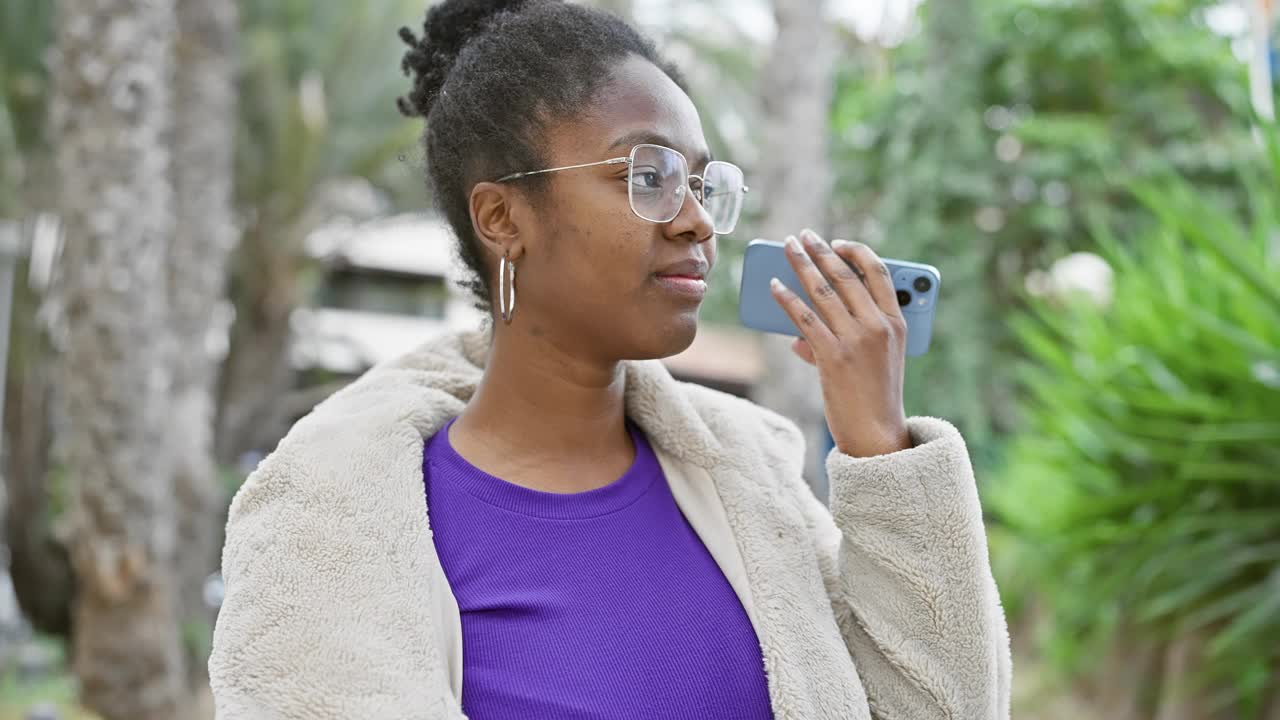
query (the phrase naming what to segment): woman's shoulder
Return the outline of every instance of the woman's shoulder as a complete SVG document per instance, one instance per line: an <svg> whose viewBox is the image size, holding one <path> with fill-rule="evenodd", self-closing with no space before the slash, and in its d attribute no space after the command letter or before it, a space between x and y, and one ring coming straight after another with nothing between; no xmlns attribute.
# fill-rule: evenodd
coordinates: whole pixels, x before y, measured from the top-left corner
<svg viewBox="0 0 1280 720"><path fill-rule="evenodd" d="M268 481L282 485L306 484L311 485L338 484L363 470L368 472L372 463L394 459L417 434L415 416L423 411L415 405L411 388L402 383L385 383L386 378L361 379L325 400L296 422L253 472L246 484L256 479L260 483Z"/></svg>
<svg viewBox="0 0 1280 720"><path fill-rule="evenodd" d="M228 529L229 534L255 514L269 514L276 520L297 524L333 521L336 527L373 518L386 511L388 497L420 497L423 439L463 406L460 398L420 377L422 370L398 365L375 368L326 399L296 423L247 478L231 502Z"/></svg>
<svg viewBox="0 0 1280 720"><path fill-rule="evenodd" d="M317 692L311 680L351 671L338 666L344 658L359 656L376 660L360 669L365 674L341 687L384 688L399 682L406 695L422 694L434 675L437 688L447 688L443 661L430 639L445 636L431 611L445 598L432 555L421 476L422 446L419 426L427 422L412 383L379 373L362 378L323 402L298 422L250 475L231 501L221 562L226 594L217 622L209 668L220 707ZM335 693L331 704L379 697L378 693L349 694Z"/></svg>

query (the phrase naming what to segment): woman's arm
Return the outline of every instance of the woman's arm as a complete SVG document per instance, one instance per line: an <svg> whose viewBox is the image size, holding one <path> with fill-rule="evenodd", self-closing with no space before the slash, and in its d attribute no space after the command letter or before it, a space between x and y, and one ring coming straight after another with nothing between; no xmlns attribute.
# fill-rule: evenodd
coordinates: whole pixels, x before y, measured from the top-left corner
<svg viewBox="0 0 1280 720"><path fill-rule="evenodd" d="M990 567L976 484L962 437L948 422L932 418L912 418L907 423L914 447L885 455L857 459L834 448L826 459L830 485L830 509L824 507L801 477L794 479L792 490L811 528L832 606L877 720L1002 720L1009 717L1011 665L1007 627Z"/></svg>
<svg viewBox="0 0 1280 720"><path fill-rule="evenodd" d="M798 356L818 368L826 419L837 447L828 454L829 513L799 478L791 479L813 531L834 611L877 718L884 720L990 720L1008 718L1010 665L1007 630L990 567L976 488L964 442L954 428L940 419L906 418L902 400L907 329L886 264L865 244L836 241L830 245L808 230L788 239L788 260L814 303L810 308L795 292L776 282L774 296L803 335L792 346Z"/></svg>

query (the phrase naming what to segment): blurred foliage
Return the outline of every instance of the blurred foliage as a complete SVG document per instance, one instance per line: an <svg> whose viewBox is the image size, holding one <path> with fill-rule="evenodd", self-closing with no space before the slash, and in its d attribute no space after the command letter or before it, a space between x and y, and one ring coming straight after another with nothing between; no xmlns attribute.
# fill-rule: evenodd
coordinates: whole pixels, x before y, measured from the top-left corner
<svg viewBox="0 0 1280 720"><path fill-rule="evenodd" d="M98 720L98 716L80 707L76 700L76 680L67 670L67 653L64 644L60 639L37 635L24 644L28 652L33 650L48 660L48 666L35 673L24 672L20 663L9 664L0 674L0 720L23 720L35 716L34 708L55 708L65 720Z"/></svg>
<svg viewBox="0 0 1280 720"><path fill-rule="evenodd" d="M23 207L23 198L37 154L48 148L45 137L49 75L45 57L53 36L54 4L45 0L5 0L0 6L0 217L13 216Z"/></svg>
<svg viewBox="0 0 1280 720"><path fill-rule="evenodd" d="M312 282L301 246L306 229L336 213L368 214L385 210L386 200L401 208L422 208L427 202L417 138L422 123L401 117L393 100L410 86L397 70L404 48L394 31L402 24L419 24L424 11L421 0L365 0L349 3L316 3L311 0L242 0L236 171L236 206L242 233L228 286L237 310L231 356L248 346L271 352L285 341L271 338L287 331L287 315ZM43 0L6 0L0 4L0 216L21 216L53 206L49 145L48 99L56 4ZM19 321L32 314L22 309L37 302L19 289ZM247 394L224 382L224 400ZM11 363L10 377L21 377L22 362ZM14 352L21 354L29 340L15 339Z"/></svg>
<svg viewBox="0 0 1280 720"><path fill-rule="evenodd" d="M365 176L407 201L423 199L414 148L419 126L400 116L393 102L409 85L396 71L403 49L394 29L420 21L423 9L421 0L367 0L345 4L316 3L311 0L242 0L241 117L238 190L242 206L250 216L265 210L286 214L305 202L306 193L322 179L338 175ZM13 212L28 158L46 149L49 54L52 50L56 4L45 0L6 0L0 4L0 191L0 212Z"/></svg>
<svg viewBox="0 0 1280 720"><path fill-rule="evenodd" d="M312 0L243 0L243 18L240 137L237 190L242 207L292 217L304 211L311 192L326 178L353 176L385 179L390 187L400 184L400 176L383 177L389 167L401 174L410 174L407 162L421 127L400 115L393 100L410 86L397 70L404 47L394 30L403 24L414 24L422 13L421 0L368 0L352 3L317 3ZM407 163L402 168L391 164L403 155Z"/></svg>
<svg viewBox="0 0 1280 720"><path fill-rule="evenodd" d="M323 212L325 182L356 177L377 181L384 190L397 190L418 181L407 163L421 125L400 116L393 101L408 86L396 71L402 53L394 29L420 14L419 2L412 0L373 0L344 4L318 4L308 0L246 0L242 4L241 60L236 178L237 204L245 219L245 254L255 261L280 252L289 257L296 255L308 212Z"/></svg>
<svg viewBox="0 0 1280 720"><path fill-rule="evenodd" d="M33 711L37 708L57 710L59 720L102 720L99 716L80 706L76 699L76 682L69 673L59 673L46 679L34 682L21 681L9 674L0 679L0 720L28 720L33 717ZM34 715L36 717L48 717L48 715Z"/></svg>
<svg viewBox="0 0 1280 720"><path fill-rule="evenodd" d="M1237 183L1248 209L1232 208L1202 191L1201 183L1180 178L1137 182L1133 195L1156 220L1125 244L1104 216L1094 215L1094 235L1116 272L1114 302L1104 308L1074 297L1057 306L1039 302L1014 325L1031 358L1019 368L1028 397L1026 423L1010 445L1007 468L984 495L989 507L1025 544L1018 552L1020 585L1033 585L1046 602L1051 621L1046 651L1066 670L1090 666L1121 624L1163 641L1196 632L1209 634L1203 680L1216 682L1216 702L1253 717L1280 659L1280 383L1280 134L1271 129L1265 161L1243 169Z"/></svg>
<svg viewBox="0 0 1280 720"><path fill-rule="evenodd" d="M1108 0L1043 3L1036 0L961 0L923 5L923 29L892 50L865 49L847 58L833 115L839 223L885 256L927 262L940 267L944 283L931 353L908 362L907 405L956 420L964 432L981 470L995 466L1002 434L1018 426L1010 364L1021 352L1003 320L1019 303L1025 274L1071 251L1092 249L1085 219L1101 211L1124 238L1140 213L1122 184L1172 167L1195 182L1203 194L1238 198L1230 169L1249 145L1245 72L1226 39L1213 34L1203 22L1205 0Z"/></svg>
<svg viewBox="0 0 1280 720"><path fill-rule="evenodd" d="M240 100L235 188L243 233L232 264L229 293L236 310L219 396L218 458L232 463L243 451L273 442L283 432L272 409L289 390L288 343L291 311L311 292L319 272L307 259L303 241L308 231L337 215L363 219L385 211L388 197L403 205L422 207L426 197L422 186L420 153L414 149L422 124L401 116L393 101L410 86L398 70L404 47L394 31L401 25L420 22L423 11L421 0L367 0L351 3L317 3L310 0L243 0L242 5Z"/></svg>

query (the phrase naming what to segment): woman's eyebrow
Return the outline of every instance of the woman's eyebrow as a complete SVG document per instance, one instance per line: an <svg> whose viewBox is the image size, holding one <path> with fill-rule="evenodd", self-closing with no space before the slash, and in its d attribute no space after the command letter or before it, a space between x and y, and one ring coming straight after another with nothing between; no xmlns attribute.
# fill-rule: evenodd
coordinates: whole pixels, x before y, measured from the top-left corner
<svg viewBox="0 0 1280 720"><path fill-rule="evenodd" d="M649 130L637 130L625 134L617 139L611 144L610 149L624 147L628 150L636 144L653 144L660 145L678 150L677 144L665 135ZM690 158L691 169L704 166L714 159L709 150L703 150L695 156Z"/></svg>

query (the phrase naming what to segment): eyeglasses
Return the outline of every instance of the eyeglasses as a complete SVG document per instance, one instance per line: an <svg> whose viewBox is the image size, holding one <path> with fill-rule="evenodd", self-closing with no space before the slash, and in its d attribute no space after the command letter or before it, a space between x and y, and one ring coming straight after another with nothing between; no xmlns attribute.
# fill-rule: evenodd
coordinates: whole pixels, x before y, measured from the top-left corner
<svg viewBox="0 0 1280 720"><path fill-rule="evenodd" d="M710 161L700 176L689 173L685 156L674 149L652 144L639 144L633 147L629 155L596 162L510 174L495 181L504 182L532 175L602 165L628 164L628 191L631 210L642 219L659 224L670 222L679 214L687 194L691 192L712 218L715 234L727 234L733 231L740 215L744 196L749 189L744 183L744 172L736 165L721 161Z"/></svg>

